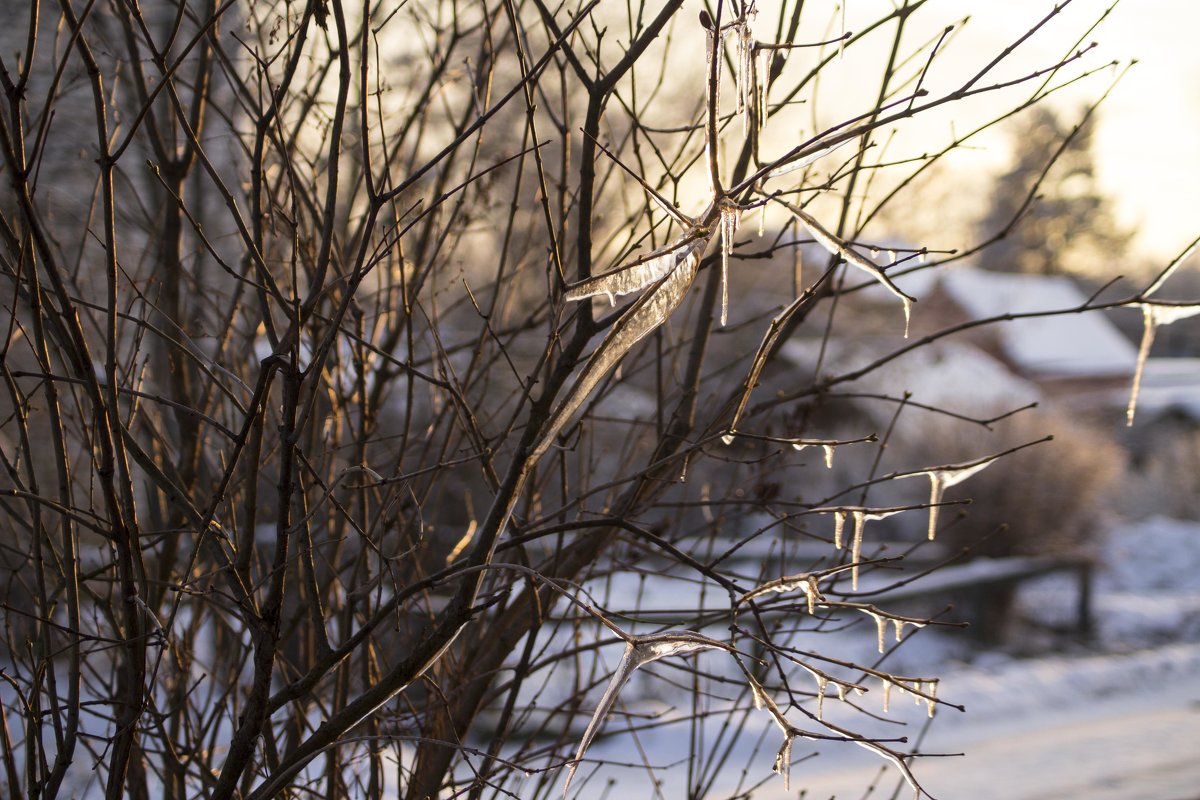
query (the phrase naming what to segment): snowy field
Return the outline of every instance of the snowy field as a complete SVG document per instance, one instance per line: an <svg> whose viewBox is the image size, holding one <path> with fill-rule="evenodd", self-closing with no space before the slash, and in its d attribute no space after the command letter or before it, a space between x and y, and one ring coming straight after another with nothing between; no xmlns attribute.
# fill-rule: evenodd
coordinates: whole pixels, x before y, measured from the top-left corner
<svg viewBox="0 0 1200 800"><path fill-rule="evenodd" d="M1086 646L1072 645L1072 652L1021 659L993 653L971 656L952 636L924 630L896 652L900 658L888 666L904 673L941 675L940 697L965 707L965 713L943 708L926 730L924 710L894 700L889 717L906 728L890 735L907 735L924 752L963 756L918 758L912 766L923 787L937 800L1050 800L1057 797L1096 800L1200 800L1200 524L1157 518L1145 522L1114 524L1103 545L1095 584L1096 638ZM749 794L741 794L761 776L722 776L710 797L801 798L808 800L913 797L896 770L875 755L845 743L818 745L796 740L790 792L776 775ZM670 771L656 771L655 780L667 779L656 792L647 770L633 763L678 764L688 758L687 733L647 732L639 736L633 752L627 735L599 739L588 756L628 765L601 768L574 797L672 797L677 790ZM1024 615L1051 624L1070 620L1076 603L1070 578L1053 576L1030 583L1020 596L1019 608ZM730 764L752 763L759 773L769 773L778 737L750 725L742 735ZM862 646L861 634L842 641L821 641L820 648L844 648L843 658ZM838 713L837 702L825 706L827 718Z"/></svg>

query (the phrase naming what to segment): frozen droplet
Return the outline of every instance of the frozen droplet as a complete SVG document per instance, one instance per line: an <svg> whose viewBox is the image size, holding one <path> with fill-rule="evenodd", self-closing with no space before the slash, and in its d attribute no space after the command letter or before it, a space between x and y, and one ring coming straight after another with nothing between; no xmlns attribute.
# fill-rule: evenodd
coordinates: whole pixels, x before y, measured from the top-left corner
<svg viewBox="0 0 1200 800"><path fill-rule="evenodd" d="M734 434L732 432L721 436L722 443L726 445L730 445L734 442L735 438Z"/></svg>

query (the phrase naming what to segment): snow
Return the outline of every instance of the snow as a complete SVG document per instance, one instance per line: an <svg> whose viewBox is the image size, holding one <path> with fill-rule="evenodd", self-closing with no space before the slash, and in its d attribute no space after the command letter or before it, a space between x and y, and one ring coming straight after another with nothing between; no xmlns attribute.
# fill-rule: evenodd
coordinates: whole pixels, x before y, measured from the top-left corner
<svg viewBox="0 0 1200 800"><path fill-rule="evenodd" d="M857 380L839 387L839 391L894 394L900 391L910 391L912 401L971 416L1009 410L1040 401L1043 394L1034 384L1015 375L1001 363L977 348L964 343L943 340L921 347L885 364ZM848 344L835 340L828 343L823 371L832 374L855 371L873 362L893 349L890 342ZM812 371L819 347L802 340L791 340L781 350L784 359L802 369ZM885 414L890 415L895 409L887 408ZM930 380L929 375L937 375L937 380Z"/></svg>
<svg viewBox="0 0 1200 800"><path fill-rule="evenodd" d="M1030 800L1083 796L1092 800L1194 800L1200 777L1196 746L1200 733L1200 523L1158 517L1140 522L1113 520L1099 544L1093 592L1097 621L1095 639L1072 653L1019 658L999 652L972 653L957 635L929 627L909 632L883 666L897 676L890 693L875 679L857 704L880 717L879 726L830 696L820 707L825 720L871 735L904 736L923 753L966 755L915 759L911 767L917 780L935 799ZM790 787L773 777L752 793L756 800L794 798L799 789L809 798L854 797L911 797L900 772L886 759L843 742L816 743L800 737L792 741ZM664 727L639 732L637 742L644 755L633 755L631 736L615 735L594 742L588 757L626 764L677 765L691 755L687 727ZM779 720L758 711L731 747L730 768L712 788L712 796L732 796L742 775L737 765L749 763L752 782L770 773ZM607 776L629 797L680 796L677 770L605 766L572 797L600 797ZM1074 621L1076 578L1055 574L1023 585L1017 606L1021 614L1048 623ZM870 664L880 630L864 617L865 625L822 635L805 645L829 656ZM964 713L942 706L927 729L927 701L897 702L937 677L937 697L965 707ZM1001 568L1000 562L980 560L973 568L985 579ZM718 668L719 653L699 662L705 672ZM630 698L630 711L645 712L645 700ZM676 697L668 702L682 711L689 703ZM622 729L614 717L608 729ZM905 725L889 728L884 720Z"/></svg>
<svg viewBox="0 0 1200 800"><path fill-rule="evenodd" d="M1013 323L1000 323L994 328L1008 357L1026 373L1039 377L1107 377L1132 375L1137 359L1137 349L1098 312L1091 312L1023 319ZM1078 308L1088 300L1073 281L1065 277L996 273L969 267L959 267L945 271L938 285L974 320L997 316Z"/></svg>

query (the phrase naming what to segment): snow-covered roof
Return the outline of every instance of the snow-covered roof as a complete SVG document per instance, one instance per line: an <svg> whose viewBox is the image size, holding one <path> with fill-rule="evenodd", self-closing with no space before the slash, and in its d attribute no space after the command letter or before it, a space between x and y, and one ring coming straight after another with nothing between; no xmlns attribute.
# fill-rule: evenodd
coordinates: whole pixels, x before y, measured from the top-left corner
<svg viewBox="0 0 1200 800"><path fill-rule="evenodd" d="M959 413L974 415L1010 409L1041 400L1041 392L1034 384L1015 375L1001 363L978 348L965 343L941 340L916 349L888 362L851 383L838 388L855 392L874 392L898 395L906 391L911 392L913 401ZM894 349L894 341L860 341L851 343L835 340L827 343L822 372L835 375L860 369ZM781 352L784 358L803 369L812 370L820 346L812 341L795 339L784 345Z"/></svg>
<svg viewBox="0 0 1200 800"><path fill-rule="evenodd" d="M1137 350L1101 313L1093 311L999 322L993 328L1007 357L1028 375L1043 378L1066 377L1112 377L1132 375L1136 362ZM962 266L943 270L938 285L974 320L1011 314L1021 314L1073 309L1085 304L1087 298L1073 281L1065 277L999 273Z"/></svg>

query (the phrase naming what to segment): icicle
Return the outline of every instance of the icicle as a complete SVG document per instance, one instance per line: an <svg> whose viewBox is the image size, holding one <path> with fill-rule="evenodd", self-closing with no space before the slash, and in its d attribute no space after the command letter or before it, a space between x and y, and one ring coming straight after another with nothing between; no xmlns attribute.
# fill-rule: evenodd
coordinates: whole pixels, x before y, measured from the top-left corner
<svg viewBox="0 0 1200 800"><path fill-rule="evenodd" d="M909 338L912 302L911 298L906 296L902 298L903 311L905 320L904 333L904 337L905 339Z"/></svg>
<svg viewBox="0 0 1200 800"><path fill-rule="evenodd" d="M860 557L863 536L863 532L865 527L865 512L861 510L854 510L852 514L854 522L854 530L852 542L851 561L853 565L851 573L852 589L856 591L858 587L858 564Z"/></svg>
<svg viewBox="0 0 1200 800"><path fill-rule="evenodd" d="M615 296L613 292L609 291L602 292L606 297L611 307L615 307Z"/></svg>
<svg viewBox="0 0 1200 800"><path fill-rule="evenodd" d="M930 479L931 487L929 515L928 540L933 541L936 536L938 514L945 487L943 480L940 473L936 471L927 473Z"/></svg>
<svg viewBox="0 0 1200 800"><path fill-rule="evenodd" d="M928 697L926 698L927 710L928 716L932 718L935 712L937 691L938 681L929 681L929 688L925 690Z"/></svg>
<svg viewBox="0 0 1200 800"><path fill-rule="evenodd" d="M924 623L914 622L909 620L893 619L895 641L898 643L902 641L905 626L911 626L918 629L924 627Z"/></svg>
<svg viewBox="0 0 1200 800"><path fill-rule="evenodd" d="M785 740L777 755L773 769L775 773L781 775L784 785L784 792L790 791L790 769L792 738L790 730L785 736Z"/></svg>
<svg viewBox="0 0 1200 800"><path fill-rule="evenodd" d="M1146 362L1154 339L1157 326L1151 306L1147 305L1142 305L1144 325L1143 334L1138 352L1130 396L1126 412L1126 427L1131 427L1133 423L1140 391L1140 387Z"/></svg>
<svg viewBox="0 0 1200 800"><path fill-rule="evenodd" d="M722 294L720 323L724 327L727 323L728 305L728 273L729 257L733 249L740 220L740 209L733 203L721 202L719 212L720 216L719 227L721 238L721 278Z"/></svg>
<svg viewBox="0 0 1200 800"><path fill-rule="evenodd" d="M753 704L756 710L762 710L766 704L765 692L759 683L755 680L751 680L749 684L752 692L752 696Z"/></svg>
<svg viewBox="0 0 1200 800"><path fill-rule="evenodd" d="M881 679L882 685L882 709L883 713L888 713L889 709L891 688L892 688L892 683L886 679Z"/></svg>
<svg viewBox="0 0 1200 800"><path fill-rule="evenodd" d="M837 694L840 701L845 702L846 696L845 697L846 686L841 683L834 683Z"/></svg>
<svg viewBox="0 0 1200 800"><path fill-rule="evenodd" d="M823 719L823 702L828 683L828 679L823 676L817 676L817 683L818 688L817 699L817 719Z"/></svg>
<svg viewBox="0 0 1200 800"><path fill-rule="evenodd" d="M877 627L877 648L879 653L884 653L886 632L888 622L887 618L877 613L868 611L868 614L875 620Z"/></svg>
<svg viewBox="0 0 1200 800"><path fill-rule="evenodd" d="M835 526L834 537L834 545L836 550L841 550L843 545L843 530L847 512L843 510L834 511Z"/></svg>
<svg viewBox="0 0 1200 800"><path fill-rule="evenodd" d="M825 464L828 470L832 468L833 455L834 451L834 445L826 444L822 445L825 455Z"/></svg>
<svg viewBox="0 0 1200 800"><path fill-rule="evenodd" d="M889 265L894 265L897 260L897 253L895 249L888 249L889 261Z"/></svg>
<svg viewBox="0 0 1200 800"><path fill-rule="evenodd" d="M765 233L765 213L766 205L764 202L760 207L759 223L757 233L759 238L763 237Z"/></svg>
<svg viewBox="0 0 1200 800"><path fill-rule="evenodd" d="M737 56L738 68L737 81L739 90L737 112L743 115L743 136L749 135L751 107L755 105L755 94L757 90L757 81L754 73L755 43L747 20L740 24L734 33L737 38Z"/></svg>
<svg viewBox="0 0 1200 800"><path fill-rule="evenodd" d="M794 591L798 589L805 594L809 613L814 614L816 602L825 602L819 590L818 575L804 573L787 576L764 584L743 595L738 601L738 605L768 593L785 593ZM825 575L848 568L844 566L825 571L820 575Z"/></svg>
<svg viewBox="0 0 1200 800"><path fill-rule="evenodd" d="M816 577L809 575L802 589L806 597L807 602L808 612L811 615L815 614L815 606L820 594Z"/></svg>
<svg viewBox="0 0 1200 800"><path fill-rule="evenodd" d="M936 536L938 513L945 489L955 486L981 471L996 460L999 456L994 456L978 461L965 464L947 466L912 474L928 476L931 484L928 538L931 542Z"/></svg>
<svg viewBox="0 0 1200 800"><path fill-rule="evenodd" d="M1159 326L1168 325L1178 320L1200 314L1200 305L1166 306L1142 303L1144 326L1143 334L1138 353L1130 397L1126 413L1127 426L1132 426L1140 393L1140 388L1146 363L1154 340L1156 331ZM1161 285L1161 281L1157 281L1154 288Z"/></svg>

